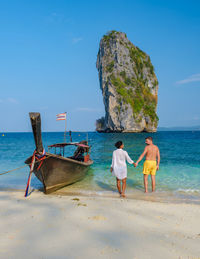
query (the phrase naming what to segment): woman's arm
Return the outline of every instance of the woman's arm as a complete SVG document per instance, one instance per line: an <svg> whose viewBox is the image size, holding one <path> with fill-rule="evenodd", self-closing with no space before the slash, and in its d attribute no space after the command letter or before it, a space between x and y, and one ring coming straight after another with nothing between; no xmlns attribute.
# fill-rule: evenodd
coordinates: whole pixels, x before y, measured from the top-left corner
<svg viewBox="0 0 200 259"><path fill-rule="evenodd" d="M125 153L126 161L130 164L134 164L133 160L129 157L128 153L125 151Z"/></svg>
<svg viewBox="0 0 200 259"><path fill-rule="evenodd" d="M140 156L135 164L136 167L138 164L143 158L145 156L147 152L147 147L145 147L144 151Z"/></svg>
<svg viewBox="0 0 200 259"><path fill-rule="evenodd" d="M110 172L112 172L114 167L114 151L113 153L112 160L111 169L110 167Z"/></svg>

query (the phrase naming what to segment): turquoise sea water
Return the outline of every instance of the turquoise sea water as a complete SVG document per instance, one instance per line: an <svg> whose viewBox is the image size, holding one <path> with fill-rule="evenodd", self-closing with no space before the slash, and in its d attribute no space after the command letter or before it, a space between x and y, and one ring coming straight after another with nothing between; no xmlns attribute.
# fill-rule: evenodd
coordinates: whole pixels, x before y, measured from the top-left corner
<svg viewBox="0 0 200 259"><path fill-rule="evenodd" d="M144 140L147 135L153 136L155 144L159 146L161 155L161 160L160 169L157 173L156 179L157 183L157 197L162 196L185 198L196 200L200 199L200 132L185 132L182 131L178 132L159 132L151 134L144 133L130 134L132 133L109 134L90 132L88 135L89 143L92 147L91 152L91 156L94 162L87 175L84 179L77 183L63 189L67 191L76 192L78 191L87 194L91 194L95 193L100 195L109 194L117 195L116 190L114 177L112 177L109 170L110 168L112 153L115 148L114 143L119 140L123 141L125 146L124 148L133 160L137 159L145 147ZM23 165L25 159L33 153L35 147L32 133L5 133L5 136L0 135L0 173ZM29 170L28 166L15 172L0 176L0 189L25 189ZM128 164L127 195L138 195L143 197L143 184L142 165L142 161L136 169ZM43 133L43 143L46 149L48 145L63 141L63 133L57 132L55 133ZM86 139L86 133L79 133L72 133L73 141L78 141ZM31 185L34 189L38 189L42 187L41 183L33 176ZM149 191L151 186L149 180Z"/></svg>

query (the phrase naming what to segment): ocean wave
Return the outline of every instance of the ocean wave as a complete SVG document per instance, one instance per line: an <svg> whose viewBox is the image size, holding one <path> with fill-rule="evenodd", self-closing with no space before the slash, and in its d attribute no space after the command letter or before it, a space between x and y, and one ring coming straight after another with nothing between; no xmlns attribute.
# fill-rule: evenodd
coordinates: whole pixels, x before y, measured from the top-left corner
<svg viewBox="0 0 200 259"><path fill-rule="evenodd" d="M196 193L200 193L200 189L194 189L188 188L190 189L183 189L181 188L179 189L175 192L179 192L190 193L194 193L192 194Z"/></svg>

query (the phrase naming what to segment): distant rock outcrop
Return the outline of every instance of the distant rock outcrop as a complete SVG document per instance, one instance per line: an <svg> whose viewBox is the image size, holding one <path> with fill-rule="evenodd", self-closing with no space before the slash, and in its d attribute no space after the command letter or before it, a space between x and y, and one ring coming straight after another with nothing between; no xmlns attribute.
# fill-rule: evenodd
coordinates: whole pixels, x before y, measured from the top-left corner
<svg viewBox="0 0 200 259"><path fill-rule="evenodd" d="M100 87L102 91L105 108L105 117L103 117L96 122L96 130L100 132L143 132L141 131L154 132L157 130L158 118L156 113L157 103L158 82L149 56L129 41L125 33L115 31L111 31L101 39L96 65L99 73Z"/></svg>

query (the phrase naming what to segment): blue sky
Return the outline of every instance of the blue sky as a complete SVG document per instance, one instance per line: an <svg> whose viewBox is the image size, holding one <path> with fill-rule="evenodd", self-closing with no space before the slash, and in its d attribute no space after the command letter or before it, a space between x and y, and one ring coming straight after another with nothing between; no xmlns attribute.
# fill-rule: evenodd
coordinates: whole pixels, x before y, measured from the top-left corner
<svg viewBox="0 0 200 259"><path fill-rule="evenodd" d="M42 116L42 128L46 131L62 131L64 127L64 121L56 122L56 114L64 111L68 112L68 129L84 131L95 129L95 120L104 115L104 108L102 95L99 86L98 75L95 64L101 37L109 30L117 30L125 32L130 40L144 51L150 55L159 83L158 106L159 126L185 126L200 125L200 46L200 1L148 1L143 0L133 1L124 0L96 1L39 0L20 1L9 0L0 2L0 131L31 131L28 115L28 111L40 111Z"/></svg>

